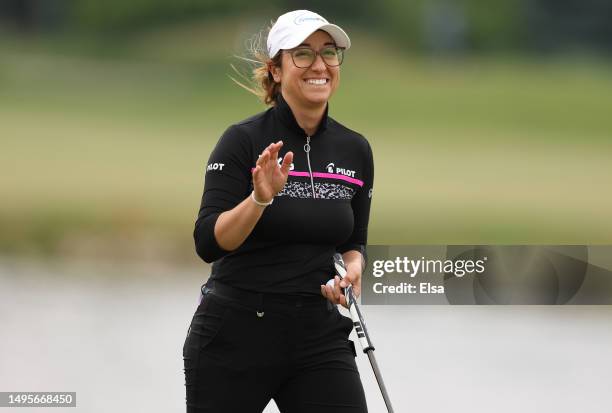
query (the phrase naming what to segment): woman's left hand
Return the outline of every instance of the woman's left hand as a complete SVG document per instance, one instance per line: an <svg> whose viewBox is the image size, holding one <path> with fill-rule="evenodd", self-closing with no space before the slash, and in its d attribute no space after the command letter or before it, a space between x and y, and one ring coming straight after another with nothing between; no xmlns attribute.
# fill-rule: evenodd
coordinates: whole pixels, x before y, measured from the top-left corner
<svg viewBox="0 0 612 413"><path fill-rule="evenodd" d="M342 290L349 285L353 285L353 293L356 299L359 297L361 290L361 270L354 266L347 266L347 273L344 279L342 281L337 274L334 278L334 286L327 284L325 285L321 285L321 294L334 304L340 304L346 308L348 308L347 300Z"/></svg>

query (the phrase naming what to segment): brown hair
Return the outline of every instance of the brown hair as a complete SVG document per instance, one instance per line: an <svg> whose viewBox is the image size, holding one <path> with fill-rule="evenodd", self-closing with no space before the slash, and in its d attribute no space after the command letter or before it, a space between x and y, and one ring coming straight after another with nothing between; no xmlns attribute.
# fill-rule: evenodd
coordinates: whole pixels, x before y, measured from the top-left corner
<svg viewBox="0 0 612 413"><path fill-rule="evenodd" d="M276 97L280 92L280 83L274 81L273 77L270 71L271 66L281 67L282 53L278 53L274 58L270 59L267 50L267 36L273 24L273 21L269 26L252 36L246 43L246 52L247 56L234 56L246 63L250 67L246 70L251 73L247 75L242 72L232 64L230 65L236 74L242 78L247 84L245 84L231 76L229 76L236 84L259 97L262 102L267 105L274 106Z"/></svg>

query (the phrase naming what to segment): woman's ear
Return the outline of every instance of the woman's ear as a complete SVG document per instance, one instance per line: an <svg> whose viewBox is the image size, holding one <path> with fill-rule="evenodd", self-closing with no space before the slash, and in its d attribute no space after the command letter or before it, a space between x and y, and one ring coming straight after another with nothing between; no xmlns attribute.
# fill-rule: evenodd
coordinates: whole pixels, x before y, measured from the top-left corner
<svg viewBox="0 0 612 413"><path fill-rule="evenodd" d="M279 83L281 82L281 71L280 67L270 64L268 67L268 69L274 81L274 82Z"/></svg>

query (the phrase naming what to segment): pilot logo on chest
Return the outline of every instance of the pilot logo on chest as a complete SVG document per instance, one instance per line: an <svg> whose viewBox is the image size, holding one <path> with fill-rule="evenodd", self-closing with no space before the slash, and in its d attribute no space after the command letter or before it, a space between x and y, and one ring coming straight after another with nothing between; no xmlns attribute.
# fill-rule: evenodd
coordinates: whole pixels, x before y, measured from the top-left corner
<svg viewBox="0 0 612 413"><path fill-rule="evenodd" d="M326 167L327 172L330 173L340 174L346 176L355 178L355 172L356 171L347 169L340 167L336 167L334 163L330 162Z"/></svg>

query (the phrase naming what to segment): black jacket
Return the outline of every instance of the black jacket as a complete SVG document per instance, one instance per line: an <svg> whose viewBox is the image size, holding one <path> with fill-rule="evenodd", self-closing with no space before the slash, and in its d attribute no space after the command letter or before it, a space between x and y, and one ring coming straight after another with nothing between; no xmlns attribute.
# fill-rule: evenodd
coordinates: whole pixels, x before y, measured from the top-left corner
<svg viewBox="0 0 612 413"><path fill-rule="evenodd" d="M203 196L194 232L197 253L206 262L213 262L211 277L232 286L253 291L320 295L320 286L333 277L332 254L337 251L342 253L353 249L365 253L374 171L371 147L363 136L347 128L328 116L328 107L316 133L309 138L297 123L289 106L279 93L274 107L229 127L222 136L210 156L206 170ZM271 143L282 139L284 144L279 154L280 158L288 151L294 152L294 160L286 185L266 209L250 235L240 247L231 252L221 249L214 236L214 226L219 215L243 201L253 190L251 174L259 154ZM306 153L304 147L310 138L310 152Z"/></svg>

